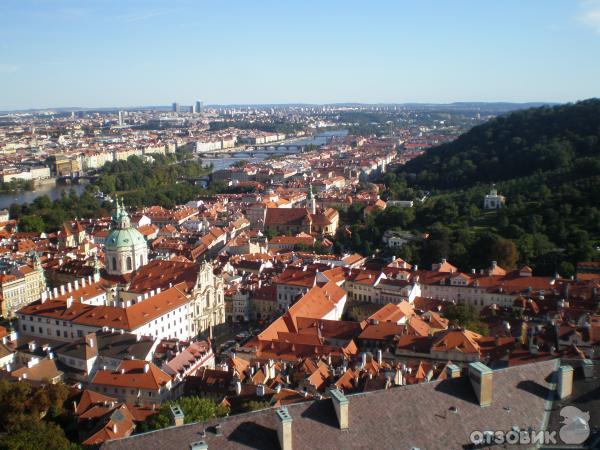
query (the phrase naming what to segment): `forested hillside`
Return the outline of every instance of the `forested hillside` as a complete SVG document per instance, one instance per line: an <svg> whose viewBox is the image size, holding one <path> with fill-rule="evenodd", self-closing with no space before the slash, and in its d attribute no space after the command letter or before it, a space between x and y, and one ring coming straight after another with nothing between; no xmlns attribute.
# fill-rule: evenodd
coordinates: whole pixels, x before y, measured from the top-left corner
<svg viewBox="0 0 600 450"><path fill-rule="evenodd" d="M565 170L577 178L600 175L600 99L592 99L573 104L529 109L502 116L474 128L451 143L442 145L411 161L403 168L402 172L417 174L416 182L421 187L438 189L470 187L478 183L489 183L529 176L541 172L555 172L560 175L565 182L570 178L565 176Z"/></svg>
<svg viewBox="0 0 600 450"><path fill-rule="evenodd" d="M577 261L599 259L600 231L600 100L594 99L575 104L524 110L497 118L466 133L454 142L437 147L414 159L395 173L387 173L380 180L386 187L381 196L387 199L417 199L429 192L429 197L423 204L416 200L414 209L390 208L363 219L357 210L347 220L353 235L339 236L341 245L353 249L393 253L426 267L444 257L448 258L465 270L474 267L482 267L492 259L510 267L525 263L530 265L540 274L550 275L557 272L564 276L573 275ZM416 236L427 232L428 239L409 243L400 250L387 250L381 240L384 232L390 229L412 233ZM506 198L506 206L499 210L483 210L483 198L493 186Z"/></svg>

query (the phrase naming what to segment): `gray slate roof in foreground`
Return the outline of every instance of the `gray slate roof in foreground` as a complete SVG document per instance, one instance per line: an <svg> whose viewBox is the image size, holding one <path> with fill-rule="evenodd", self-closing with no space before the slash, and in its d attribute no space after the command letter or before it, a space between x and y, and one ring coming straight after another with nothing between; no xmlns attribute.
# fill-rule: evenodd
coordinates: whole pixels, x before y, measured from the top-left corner
<svg viewBox="0 0 600 450"><path fill-rule="evenodd" d="M292 419L293 450L308 449L460 449L469 447L469 434L475 430L510 430L516 425L522 430L542 430L548 420L546 412L552 392L553 375L559 366L559 360L551 360L493 371L493 401L490 407L480 407L468 377L464 377L346 396L349 400L349 430L339 430L332 402L328 399L289 405L288 409ZM160 448L188 450L191 443L204 440L210 449L236 449L241 448L280 449L276 431L278 422L274 408L210 421L165 429L105 443L103 449L146 450ZM215 428L220 423L219 434Z"/></svg>

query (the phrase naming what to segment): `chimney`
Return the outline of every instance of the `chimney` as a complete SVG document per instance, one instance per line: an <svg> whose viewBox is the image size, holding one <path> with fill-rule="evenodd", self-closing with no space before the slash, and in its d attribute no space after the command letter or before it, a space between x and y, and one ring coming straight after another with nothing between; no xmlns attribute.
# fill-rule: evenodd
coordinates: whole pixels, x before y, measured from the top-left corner
<svg viewBox="0 0 600 450"><path fill-rule="evenodd" d="M60 287L60 295L64 295L65 293L65 287L66 286L62 285Z"/></svg>
<svg viewBox="0 0 600 450"><path fill-rule="evenodd" d="M70 308L72 305L73 301L73 297L71 296L69 296L66 300L66 308Z"/></svg>
<svg viewBox="0 0 600 450"><path fill-rule="evenodd" d="M149 369L149 365L150 364L146 363L145 362L144 367L143 369L144 373L148 373Z"/></svg>
<svg viewBox="0 0 600 450"><path fill-rule="evenodd" d="M593 363L592 361L588 359L584 359L582 362L582 368L585 379L589 379L593 377L594 367Z"/></svg>
<svg viewBox="0 0 600 450"><path fill-rule="evenodd" d="M117 432L117 425L118 424L114 423L112 429L112 431L115 435Z"/></svg>
<svg viewBox="0 0 600 450"><path fill-rule="evenodd" d="M265 394L265 385L261 383L262 384L258 384L256 390L256 395L259 397L263 397Z"/></svg>
<svg viewBox="0 0 600 450"><path fill-rule="evenodd" d="M76 280L74 282L74 290L78 290L79 288L79 282L80 281Z"/></svg>
<svg viewBox="0 0 600 450"><path fill-rule="evenodd" d="M377 364L381 366L383 361L382 352L381 348L380 350L379 348L377 351Z"/></svg>
<svg viewBox="0 0 600 450"><path fill-rule="evenodd" d="M276 413L278 420L277 429L277 433L281 450L292 450L292 418L288 411L287 407L283 406L283 407L277 409Z"/></svg>
<svg viewBox="0 0 600 450"><path fill-rule="evenodd" d="M492 370L481 362L474 362L469 364L469 377L472 386L482 407L490 406L492 401L493 374Z"/></svg>
<svg viewBox="0 0 600 450"><path fill-rule="evenodd" d="M86 279L87 278L83 277L81 279L81 286L84 287L86 286Z"/></svg>
<svg viewBox="0 0 600 450"><path fill-rule="evenodd" d="M72 286L71 282L68 282L67 284L67 288L68 292L72 292L73 289Z"/></svg>
<svg viewBox="0 0 600 450"><path fill-rule="evenodd" d="M573 376L574 370L572 366L568 365L559 366L558 375L557 392L558 396L561 400L564 399L572 394Z"/></svg>
<svg viewBox="0 0 600 450"><path fill-rule="evenodd" d="M361 368L364 368L366 366L367 358L366 352L363 352L361 355Z"/></svg>
<svg viewBox="0 0 600 450"><path fill-rule="evenodd" d="M172 406L171 405L170 409L172 420L174 426L182 426L184 423L184 419L185 417L183 412L179 406L179 405L176 404Z"/></svg>
<svg viewBox="0 0 600 450"><path fill-rule="evenodd" d="M456 378L460 377L461 373L461 368L454 364L449 364L446 369L447 369L447 378Z"/></svg>
<svg viewBox="0 0 600 450"><path fill-rule="evenodd" d="M237 380L239 381L236 381L235 386L236 395L238 395L238 397L241 393L242 385L241 386L241 381Z"/></svg>
<svg viewBox="0 0 600 450"><path fill-rule="evenodd" d="M349 428L349 402L345 395L338 389L332 389L330 393L335 411L338 421L340 430L344 430Z"/></svg>
<svg viewBox="0 0 600 450"><path fill-rule="evenodd" d="M397 367L394 374L394 385L399 386L404 384L402 371L400 367Z"/></svg>
<svg viewBox="0 0 600 450"><path fill-rule="evenodd" d="M208 450L208 444L204 441L198 441L196 442L192 442L190 445L190 450Z"/></svg>

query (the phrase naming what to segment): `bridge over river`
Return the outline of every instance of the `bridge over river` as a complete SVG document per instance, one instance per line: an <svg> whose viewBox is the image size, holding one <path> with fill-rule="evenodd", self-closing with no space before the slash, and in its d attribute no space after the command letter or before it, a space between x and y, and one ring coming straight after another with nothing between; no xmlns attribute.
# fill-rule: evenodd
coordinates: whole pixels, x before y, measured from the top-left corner
<svg viewBox="0 0 600 450"><path fill-rule="evenodd" d="M314 144L297 144L291 143L289 144L280 144L250 145L217 151L211 152L203 152L198 155L204 158L217 158L221 157L230 158L242 158L262 156L279 155L302 153L309 147L314 146Z"/></svg>

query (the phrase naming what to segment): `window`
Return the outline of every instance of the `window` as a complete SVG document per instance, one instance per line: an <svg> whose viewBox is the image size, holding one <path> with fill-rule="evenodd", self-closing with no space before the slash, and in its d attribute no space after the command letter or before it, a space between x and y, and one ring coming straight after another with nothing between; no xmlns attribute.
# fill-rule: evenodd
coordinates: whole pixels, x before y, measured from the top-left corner
<svg viewBox="0 0 600 450"><path fill-rule="evenodd" d="M112 264L113 270L117 271L117 264L116 257L113 257L112 260Z"/></svg>
<svg viewBox="0 0 600 450"><path fill-rule="evenodd" d="M132 270L132 258L129 256L128 256L126 261L127 269L128 270Z"/></svg>
<svg viewBox="0 0 600 450"><path fill-rule="evenodd" d="M143 255L140 255L140 259L139 257L140 263L139 261L140 266L143 266Z"/></svg>

